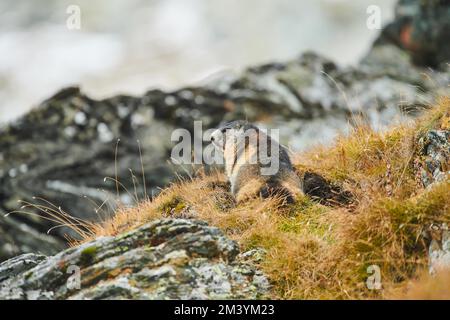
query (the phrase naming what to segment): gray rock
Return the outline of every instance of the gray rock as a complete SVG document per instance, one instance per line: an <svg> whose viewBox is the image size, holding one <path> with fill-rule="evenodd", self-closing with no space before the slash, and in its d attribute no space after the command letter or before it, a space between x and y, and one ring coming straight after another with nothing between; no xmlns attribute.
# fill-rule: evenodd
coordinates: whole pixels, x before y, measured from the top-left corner
<svg viewBox="0 0 450 320"><path fill-rule="evenodd" d="M57 251L62 250L64 246L57 239L42 232L37 231L36 229L21 221L13 219L10 217L5 217L0 209L0 262L12 256L18 255L23 252L40 252L44 254L51 254Z"/></svg>
<svg viewBox="0 0 450 320"><path fill-rule="evenodd" d="M449 165L450 161L450 131L446 130L430 130L419 139L419 144L420 152L422 157L415 163L418 173L419 178L424 187L431 189L437 183L450 183L449 177L450 177ZM430 273L434 273L438 270L444 268L450 268L450 232L446 223L442 224L433 224L425 233L425 238L429 238L430 242L428 251L429 269Z"/></svg>
<svg viewBox="0 0 450 320"><path fill-rule="evenodd" d="M252 264L237 257L239 250L236 243L228 239L216 228L210 227L201 221L178 219L167 219L154 221L132 231L113 237L101 237L47 258L42 256L27 254L8 260L0 264L0 299L251 299L262 298L268 293L269 285L265 276Z"/></svg>
<svg viewBox="0 0 450 320"><path fill-rule="evenodd" d="M395 11L396 16L393 22L386 26L380 36L374 45L383 45L387 43L392 43L408 52L411 56L412 60L415 64L436 67L441 67L445 68L450 60L450 43L448 40L450 37L450 2L447 0L435 0L431 1L415 0L400 0L397 5Z"/></svg>
<svg viewBox="0 0 450 320"><path fill-rule="evenodd" d="M24 254L11 259L7 262L0 264L0 282L24 272L32 268L42 261L46 259L46 256L42 255L32 254L34 253L27 253L29 254Z"/></svg>

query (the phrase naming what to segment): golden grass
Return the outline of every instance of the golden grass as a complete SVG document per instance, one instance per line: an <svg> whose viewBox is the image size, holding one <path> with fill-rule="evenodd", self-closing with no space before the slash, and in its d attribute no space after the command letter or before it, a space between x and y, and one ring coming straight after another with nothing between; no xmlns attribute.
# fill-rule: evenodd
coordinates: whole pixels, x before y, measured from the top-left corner
<svg viewBox="0 0 450 320"><path fill-rule="evenodd" d="M448 183L437 184L430 190L424 190L416 176L415 163L422 161L418 153L417 138L431 128L447 128L450 113L450 99L441 99L439 104L413 125L396 127L385 133L375 132L366 127L359 127L348 137L340 137L332 147L320 147L295 157L294 162L299 171L309 170L318 173L352 193L355 199L351 204L335 207L321 205L305 196L299 199L292 205L282 207L277 199L255 199L236 205L228 191L229 187L223 174L215 173L176 183L164 190L152 201L144 201L134 208L120 208L113 218L94 228L94 236L115 235L161 217L182 217L202 219L220 228L231 238L237 241L243 250L262 247L267 253L260 266L273 283L272 298L293 299L352 299L391 298L396 290L404 290L406 284L426 267L426 245L422 242L421 233L428 223L450 222L450 188ZM366 270L371 264L380 267L382 290L368 290L366 280L370 275ZM439 283L431 278L406 297L433 297L433 287L439 288Z"/></svg>
<svg viewBox="0 0 450 320"><path fill-rule="evenodd" d="M406 281L403 287L392 290L386 295L388 299L398 299L421 300L450 300L450 270L443 270L434 275L424 272L416 279Z"/></svg>

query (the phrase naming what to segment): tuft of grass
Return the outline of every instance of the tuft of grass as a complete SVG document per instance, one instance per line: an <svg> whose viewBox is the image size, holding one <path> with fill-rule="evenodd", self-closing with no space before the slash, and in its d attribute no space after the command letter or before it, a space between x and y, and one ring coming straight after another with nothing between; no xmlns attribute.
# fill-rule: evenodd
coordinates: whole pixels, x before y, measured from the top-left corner
<svg viewBox="0 0 450 320"><path fill-rule="evenodd" d="M160 204L156 209L166 216L169 216L180 213L182 210L186 208L186 204L184 203L182 198L178 195L174 195L166 201Z"/></svg>

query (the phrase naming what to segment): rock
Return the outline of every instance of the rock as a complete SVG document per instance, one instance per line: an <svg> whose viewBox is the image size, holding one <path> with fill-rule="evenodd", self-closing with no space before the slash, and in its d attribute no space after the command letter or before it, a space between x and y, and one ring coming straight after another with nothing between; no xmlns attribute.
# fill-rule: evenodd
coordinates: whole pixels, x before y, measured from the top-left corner
<svg viewBox="0 0 450 320"><path fill-rule="evenodd" d="M303 183L303 190L306 195L315 200L323 204L333 206L346 204L350 204L353 199L353 195L349 191L343 190L339 185L334 185L329 181L320 175L316 173L307 171L303 173L302 177Z"/></svg>
<svg viewBox="0 0 450 320"><path fill-rule="evenodd" d="M392 43L408 52L411 56L413 62L419 65L446 68L446 64L450 61L450 43L448 40L450 37L450 2L446 0L423 1L419 0L400 0L397 5L395 11L396 16L394 21L385 27L375 45L383 45L387 43Z"/></svg>
<svg viewBox="0 0 450 320"><path fill-rule="evenodd" d="M431 232L432 238L429 248L429 270L431 274L435 274L438 271L442 269L450 269L450 232L447 225L443 224L444 225L438 226L434 225Z"/></svg>
<svg viewBox="0 0 450 320"><path fill-rule="evenodd" d="M45 254L51 254L63 249L63 246L60 241L53 237L41 232L23 222L12 219L9 217L5 217L0 209L0 262L12 256L18 255L23 252L39 252Z"/></svg>
<svg viewBox="0 0 450 320"><path fill-rule="evenodd" d="M238 257L241 261L249 262L254 264L258 264L263 261L265 256L266 256L266 252L264 249L260 248L255 248L257 249L252 249L245 252L239 254Z"/></svg>
<svg viewBox="0 0 450 320"><path fill-rule="evenodd" d="M54 256L46 257L30 254L25 254L6 261L0 264L0 299L252 299L261 298L268 293L269 285L266 277L251 264L237 257L239 252L237 244L224 236L217 228L209 227L204 222L180 219L166 219L154 221L130 232L112 237L101 237L94 240L66 250Z"/></svg>
<svg viewBox="0 0 450 320"><path fill-rule="evenodd" d="M431 189L437 183L450 183L449 177L450 177L450 130L430 130L420 137L418 142L421 158L415 162L415 166L418 173L418 178L424 187ZM430 241L428 252L429 268L430 273L433 274L438 270L444 268L450 268L450 232L446 223L442 224L433 224L425 233L425 238Z"/></svg>
<svg viewBox="0 0 450 320"><path fill-rule="evenodd" d="M362 62L354 67L342 68L325 58L313 53L306 53L295 59L248 68L239 74L224 74L199 87L187 87L171 92L152 90L139 97L121 95L101 100L90 99L76 87L63 89L17 121L0 128L0 214L20 209L22 200L36 204L26 209L37 215L11 214L8 220L0 218L0 230L11 230L12 226L27 225L31 233L18 227L15 236L0 234L0 261L19 253L34 252L40 247L43 254L55 253L65 244L64 235L77 236L66 228L52 229L53 241L45 233L56 224L44 220L42 210L53 210L66 212L78 218L94 221L113 214L118 203L129 205L153 195L180 175L194 174L197 167L170 162L171 149L175 144L170 138L174 128L183 128L194 134L194 120L201 120L204 130L217 126L220 122L245 118L263 127L279 129L279 141L295 150L302 150L319 143L328 143L339 133L347 133L354 124L368 123L377 129L383 129L394 121L411 119L439 95L450 95L450 66L444 64L438 71L415 65L409 51L392 41L379 40ZM119 188L114 181L117 177L120 183ZM438 33L446 31L443 26ZM441 18L439 24L446 25Z"/></svg>

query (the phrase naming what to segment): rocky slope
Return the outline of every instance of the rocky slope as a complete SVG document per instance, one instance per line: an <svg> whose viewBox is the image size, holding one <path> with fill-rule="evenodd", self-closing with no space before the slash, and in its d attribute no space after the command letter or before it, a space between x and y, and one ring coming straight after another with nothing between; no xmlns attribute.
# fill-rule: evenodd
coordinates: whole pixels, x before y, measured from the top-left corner
<svg viewBox="0 0 450 320"><path fill-rule="evenodd" d="M123 187L133 191L136 184L138 198L145 198L141 176L140 145L148 195L158 192L158 187L166 186L175 176L193 170L168 162L172 145L170 135L174 128L185 128L192 132L194 120L202 120L203 129L211 128L223 121L244 118L268 127L281 128L281 141L297 151L319 142L328 142L340 131L347 132L354 122L368 122L378 129L390 123L396 118L405 119L413 117L434 100L436 95L449 95L449 65L444 63L449 57L448 41L442 41L448 35L449 5L441 1L425 4L420 1L402 1L398 4L396 20L384 30L367 56L356 67L342 68L323 57L308 53L290 61L273 63L250 68L239 74L222 75L203 87L183 88L174 92L150 91L141 97L117 96L100 101L92 100L75 87L62 90L16 122L0 129L0 261L23 252L55 253L64 246L63 234L69 232L66 228L53 229L51 237L45 233L53 224L37 216L14 214L7 216L3 214L21 208L20 199L39 205L48 205L43 198L79 218L97 220L96 208L106 201L111 206L104 215L112 213L117 202L129 204L134 202L132 191L130 195L121 188L121 197L116 196L116 186L112 179L104 181L105 177L118 178ZM432 39L425 37L431 27L434 31ZM437 61L429 61L423 58L432 55ZM36 206L31 212L38 213ZM117 139L121 140L116 149Z"/></svg>

